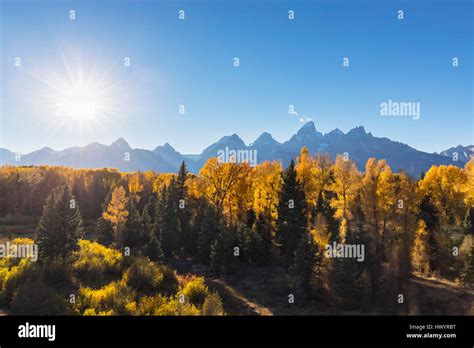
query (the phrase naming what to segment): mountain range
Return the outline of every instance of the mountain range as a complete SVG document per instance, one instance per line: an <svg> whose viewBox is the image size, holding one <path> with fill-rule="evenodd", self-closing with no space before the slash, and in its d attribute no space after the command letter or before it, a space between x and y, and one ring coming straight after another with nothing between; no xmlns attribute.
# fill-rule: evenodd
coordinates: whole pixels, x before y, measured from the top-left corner
<svg viewBox="0 0 474 348"><path fill-rule="evenodd" d="M371 133L367 133L362 126L357 127L344 134L339 128L325 134L319 132L312 121L302 126L290 139L282 143L278 142L267 132L262 133L254 142L248 145L236 134L225 136L203 150L200 154L189 155L178 153L168 142L151 150L132 148L123 138L119 138L110 145L106 145L95 142L83 147L73 147L58 151L45 147L39 150L18 156L15 152L0 147L0 165L62 165L77 168L98 168L111 167L125 172L151 170L159 172L176 172L182 161L186 162L190 171L197 173L210 157L218 157L218 152L227 148L231 150L256 150L258 163L268 160L281 160L284 166L288 165L291 159L296 159L300 152L302 147L306 146L311 154L323 153L330 155L333 159L338 154L347 153L361 171L365 171L365 164L368 158L386 159L388 163L394 171L404 170L414 176L418 176L422 171L426 171L433 165L447 165L451 164L462 167L474 154L474 145L453 147L438 154L419 151L405 144L385 138L374 137ZM457 153L457 161L454 154Z"/></svg>

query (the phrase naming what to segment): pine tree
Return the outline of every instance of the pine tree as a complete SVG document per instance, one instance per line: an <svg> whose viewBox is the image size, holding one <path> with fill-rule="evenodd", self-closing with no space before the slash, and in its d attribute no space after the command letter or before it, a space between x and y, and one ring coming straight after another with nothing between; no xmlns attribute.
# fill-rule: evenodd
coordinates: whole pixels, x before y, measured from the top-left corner
<svg viewBox="0 0 474 348"><path fill-rule="evenodd" d="M191 217L188 199L188 190L186 182L188 175L188 171L185 162L183 161L180 167L177 177L175 185L178 210L179 229L180 229L181 242L184 247L188 246L189 247L192 243L188 240L191 238L190 233L190 221ZM188 253L191 250L187 249Z"/></svg>
<svg viewBox="0 0 474 348"><path fill-rule="evenodd" d="M441 266L441 247L438 242L439 226L440 224L438 211L436 207L432 202L432 197L429 195L425 195L422 200L419 206L419 217L425 224L426 233L421 231L419 234L423 235L423 243L425 244L428 262L427 266L423 268L423 273L432 272L439 270Z"/></svg>
<svg viewBox="0 0 474 348"><path fill-rule="evenodd" d="M272 239L270 227L266 223L264 216L261 213L258 217L254 225L255 232L259 237L261 241L259 254L260 264L265 265L263 264L268 264L271 258L272 246Z"/></svg>
<svg viewBox="0 0 474 348"><path fill-rule="evenodd" d="M301 237L306 232L307 224L305 195L301 183L297 180L294 162L293 159L289 166L283 173L283 186L280 195L280 199L278 208L277 231L277 239L281 246L281 250L287 265L291 265L293 260L294 254L297 244Z"/></svg>
<svg viewBox="0 0 474 348"><path fill-rule="evenodd" d="M96 227L95 229L96 233L100 236L99 238L103 243L107 244L112 242L113 240L114 232L112 226L112 224L107 220L101 216L97 221Z"/></svg>
<svg viewBox="0 0 474 348"><path fill-rule="evenodd" d="M150 237L153 231L153 222L152 218L149 213L150 209L149 210L147 205L146 205L143 210L141 218L141 229L144 237Z"/></svg>
<svg viewBox="0 0 474 348"><path fill-rule="evenodd" d="M192 221L190 228L190 232L188 237L185 243L185 249L192 255L196 255L198 248L198 239L201 232L202 226L209 203L203 196L197 202L196 212Z"/></svg>
<svg viewBox="0 0 474 348"><path fill-rule="evenodd" d="M247 262L258 264L262 264L262 245L263 243L261 238L254 228L250 228L246 225L242 225L237 229L239 230L238 235L240 236L240 240L239 244L242 246L243 252L243 259Z"/></svg>
<svg viewBox="0 0 474 348"><path fill-rule="evenodd" d="M179 222L177 208L177 202L175 186L175 182L173 179L166 191L166 196L163 214L161 218L162 223L160 231L160 238L161 246L166 257L169 257L178 252L179 244Z"/></svg>
<svg viewBox="0 0 474 348"><path fill-rule="evenodd" d="M151 261L159 262L163 260L164 256L163 250L162 250L160 241L158 240L154 234L151 234L150 240L146 246L146 254Z"/></svg>
<svg viewBox="0 0 474 348"><path fill-rule="evenodd" d="M235 256L235 248L239 247L239 243L236 231L228 228L223 228L212 245L210 256L210 265L211 269L214 274L224 276L233 273L238 266L239 256Z"/></svg>
<svg viewBox="0 0 474 348"><path fill-rule="evenodd" d="M330 242L336 241L336 242L340 241L339 230L339 224L337 220L334 216L336 209L333 208L330 203L333 192L325 190L321 190L318 195L317 201L316 205L314 209L313 215L315 218L318 214L322 214L325 218L326 222L327 222L330 234Z"/></svg>
<svg viewBox="0 0 474 348"><path fill-rule="evenodd" d="M141 219L140 220L140 215L135 205L134 201L131 197L128 202L127 207L128 214L124 229L124 246L131 248L135 248L143 245L144 239L143 239Z"/></svg>
<svg viewBox="0 0 474 348"><path fill-rule="evenodd" d="M333 289L336 301L340 306L349 309L354 309L359 307L363 293L363 284L362 275L364 271L364 263L359 261L354 257L350 258L332 258L332 268L330 272L330 276L331 288ZM353 234L349 226L348 227L346 233L345 244L351 244L362 245L360 235ZM367 255L364 255L364 262L366 259Z"/></svg>
<svg viewBox="0 0 474 348"><path fill-rule="evenodd" d="M217 237L221 233L222 229L222 225L219 213L216 208L210 205L207 205L205 210L203 219L202 221L197 243L198 247L198 254L197 252L198 259L202 264L209 265L210 261L212 247Z"/></svg>
<svg viewBox="0 0 474 348"><path fill-rule="evenodd" d="M308 291L316 289L320 287L321 266L322 262L318 247L311 233L306 232L301 236L294 254L293 262L290 268L291 272L297 276L299 285L303 290Z"/></svg>
<svg viewBox="0 0 474 348"><path fill-rule="evenodd" d="M467 254L463 271L462 270L461 278L463 285L469 287L474 287L474 245L472 245L471 248L470 252Z"/></svg>
<svg viewBox="0 0 474 348"><path fill-rule="evenodd" d="M469 206L466 212L465 219L464 217L463 224L463 230L465 234L474 234L474 207L470 206Z"/></svg>
<svg viewBox="0 0 474 348"><path fill-rule="evenodd" d="M36 241L38 245L40 257L57 257L67 258L77 247L77 240L83 236L83 222L78 204L65 183L57 188L53 189L46 199L43 210L43 214L40 220L36 233Z"/></svg>

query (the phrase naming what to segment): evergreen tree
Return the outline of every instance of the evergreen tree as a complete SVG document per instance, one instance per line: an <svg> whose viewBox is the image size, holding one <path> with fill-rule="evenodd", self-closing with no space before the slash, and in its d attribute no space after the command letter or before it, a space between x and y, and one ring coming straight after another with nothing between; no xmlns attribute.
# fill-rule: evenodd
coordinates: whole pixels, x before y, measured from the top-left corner
<svg viewBox="0 0 474 348"><path fill-rule="evenodd" d="M223 228L212 245L210 256L210 266L213 273L220 276L231 274L236 270L239 260L239 256L236 256L234 248L239 247L239 243L236 231L228 228Z"/></svg>
<svg viewBox="0 0 474 348"><path fill-rule="evenodd" d="M190 233L190 223L191 217L188 199L188 190L186 182L188 175L188 171L185 162L183 161L180 167L177 177L175 185L177 202L178 210L177 209L178 214L179 226L182 245L186 247L192 243L188 240L191 238ZM189 249L186 250L189 252Z"/></svg>
<svg viewBox="0 0 474 348"><path fill-rule="evenodd" d="M143 245L144 239L143 240L142 225L140 215L135 205L134 200L130 198L127 204L127 208L128 214L127 219L125 223L124 234L124 245L131 248L135 248Z"/></svg>
<svg viewBox="0 0 474 348"><path fill-rule="evenodd" d="M160 219L162 223L160 231L160 238L161 246L166 257L169 257L178 252L179 244L179 221L177 209L177 200L176 196L175 183L174 178L170 183L170 184L166 191L165 198L165 203L163 213Z"/></svg>
<svg viewBox="0 0 474 348"><path fill-rule="evenodd" d="M53 189L46 199L43 210L43 214L40 220L36 233L36 241L38 245L40 257L58 257L67 258L77 247L77 240L83 236L83 222L78 204L65 183L57 188Z"/></svg>
<svg viewBox="0 0 474 348"><path fill-rule="evenodd" d="M259 237L261 241L260 250L259 252L260 256L260 264L268 264L271 258L272 246L272 239L270 227L266 223L264 216L260 214L254 225L255 232Z"/></svg>
<svg viewBox="0 0 474 348"><path fill-rule="evenodd" d="M153 232L153 222L152 218L149 213L150 209L148 209L147 205L146 205L143 210L141 218L141 230L142 232L144 237L148 237L149 238Z"/></svg>
<svg viewBox="0 0 474 348"><path fill-rule="evenodd" d="M472 244L471 249L466 258L464 268L461 275L462 282L464 286L470 287L474 287L474 244L473 246Z"/></svg>
<svg viewBox="0 0 474 348"><path fill-rule="evenodd" d="M297 276L299 285L305 291L315 290L321 286L320 279L321 281L321 266L322 262L318 247L314 240L313 236L308 232L306 232L301 236L294 254L294 258L290 270Z"/></svg>
<svg viewBox="0 0 474 348"><path fill-rule="evenodd" d="M330 234L330 242L335 241L337 242L340 241L339 230L339 225L338 221L334 216L336 209L332 207L330 203L332 196L335 193L325 190L321 190L318 195L317 203L314 209L313 215L315 218L318 214L322 214L327 222Z"/></svg>
<svg viewBox="0 0 474 348"><path fill-rule="evenodd" d="M280 199L278 207L277 232L277 239L281 246L281 250L287 265L291 265L293 260L294 254L297 244L301 237L306 232L307 224L305 195L301 183L297 180L294 162L293 159L289 166L283 173L283 186L280 195Z"/></svg>
<svg viewBox="0 0 474 348"><path fill-rule="evenodd" d="M202 221L197 243L198 245L198 259L202 264L209 265L212 247L217 237L222 231L222 225L219 212L217 209L210 205L207 205L205 210L203 219Z"/></svg>
<svg viewBox="0 0 474 348"><path fill-rule="evenodd" d="M147 245L146 246L146 254L151 261L159 262L163 260L164 256L163 250L162 250L160 241L157 238L154 234L150 234L151 236L149 241Z"/></svg>
<svg viewBox="0 0 474 348"><path fill-rule="evenodd" d="M354 256L350 258L332 258L332 267L330 273L331 288L333 289L336 301L342 307L349 309L354 309L359 307L363 292L363 284L362 275L364 271L364 262L358 261ZM352 244L361 245L361 240L360 235L354 234L348 225L344 244ZM366 260L367 255L364 255L364 261Z"/></svg>
<svg viewBox="0 0 474 348"><path fill-rule="evenodd" d="M152 224L154 224L155 220L156 211L157 207L157 200L155 194L152 194L149 199L147 203L144 208L144 212L142 214L146 211L147 215L150 217L151 223Z"/></svg>
<svg viewBox="0 0 474 348"><path fill-rule="evenodd" d="M474 234L474 207L470 206L469 206L466 212L465 219L464 217L463 224L463 230L465 234Z"/></svg>
<svg viewBox="0 0 474 348"><path fill-rule="evenodd" d="M254 228L250 228L245 225L241 225L243 226L239 226L239 231L240 241L239 245L241 245L243 250L243 259L248 262L256 264L262 264L262 245L263 243L261 238Z"/></svg>
<svg viewBox="0 0 474 348"><path fill-rule="evenodd" d="M103 217L101 215L97 221L96 227L95 229L96 233L100 236L99 238L102 242L107 244L112 242L114 233L113 231L112 224L107 220Z"/></svg>
<svg viewBox="0 0 474 348"><path fill-rule="evenodd" d="M149 208L150 209L154 208L154 213L155 214L151 215L153 223L152 232L156 237L157 239L161 241L161 231L165 218L165 209L167 197L167 188L164 184L158 197L154 202L154 204L150 205Z"/></svg>
<svg viewBox="0 0 474 348"><path fill-rule="evenodd" d="M425 244L428 262L427 267L423 267L423 273L432 272L440 269L442 260L440 256L441 247L438 242L439 238L438 237L440 224L439 219L439 214L436 206L432 203L432 199L431 195L424 195L419 207L419 217L425 224L426 232L416 232Z"/></svg>
<svg viewBox="0 0 474 348"><path fill-rule="evenodd" d="M202 197L197 201L196 212L192 221L192 224L190 228L190 232L188 237L185 243L185 249L192 255L196 255L198 248L198 239L201 233L202 226L205 216L209 204L205 197Z"/></svg>

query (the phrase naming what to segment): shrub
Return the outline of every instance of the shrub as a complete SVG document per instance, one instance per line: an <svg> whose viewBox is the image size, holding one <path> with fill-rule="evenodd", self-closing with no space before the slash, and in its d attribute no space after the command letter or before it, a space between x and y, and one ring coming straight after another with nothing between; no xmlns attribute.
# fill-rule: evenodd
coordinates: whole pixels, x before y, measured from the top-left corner
<svg viewBox="0 0 474 348"><path fill-rule="evenodd" d="M37 271L37 266L28 259L3 259L0 263L0 303L5 306L10 303L16 291L27 281L28 275Z"/></svg>
<svg viewBox="0 0 474 348"><path fill-rule="evenodd" d="M181 292L190 303L198 306L202 306L206 297L210 293L207 287L204 283L204 277L190 277L187 281L182 291Z"/></svg>
<svg viewBox="0 0 474 348"><path fill-rule="evenodd" d="M141 315L164 316L174 316L181 315L187 316L196 315L200 315L200 312L198 308L192 304L187 304L181 303L178 299L174 297L168 298L162 295L158 295L153 297L141 297L138 307L138 314Z"/></svg>
<svg viewBox="0 0 474 348"><path fill-rule="evenodd" d="M148 294L159 290L164 278L163 274L158 266L145 258L138 258L128 269L124 274L123 279L126 284L132 288L140 292L143 292Z"/></svg>
<svg viewBox="0 0 474 348"><path fill-rule="evenodd" d="M73 269L75 270L79 277L86 281L99 282L103 280L104 273L113 274L119 273L122 268L123 257L120 251L110 248L108 248L96 242L92 242L87 240L80 240L78 243L79 249L75 254L76 259L73 265Z"/></svg>
<svg viewBox="0 0 474 348"><path fill-rule="evenodd" d="M40 274L29 274L25 283L17 290L11 303L11 309L13 314L18 315L64 315L71 314L71 309L68 303L63 296L59 295L54 289L46 284L42 279Z"/></svg>
<svg viewBox="0 0 474 348"><path fill-rule="evenodd" d="M210 293L205 299L203 304L201 314L207 316L221 316L225 314L223 307L222 302L218 294L216 293Z"/></svg>
<svg viewBox="0 0 474 348"><path fill-rule="evenodd" d="M116 281L106 285L100 289L95 290L88 287L80 288L79 293L78 310L84 314L91 315L128 315L132 314L130 310L130 304L133 300L135 296L134 292L122 282Z"/></svg>

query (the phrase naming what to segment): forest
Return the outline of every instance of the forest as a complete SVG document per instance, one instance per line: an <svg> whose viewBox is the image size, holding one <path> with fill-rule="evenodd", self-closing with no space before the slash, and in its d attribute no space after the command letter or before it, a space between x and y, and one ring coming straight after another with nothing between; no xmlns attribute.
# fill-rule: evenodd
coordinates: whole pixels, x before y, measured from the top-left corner
<svg viewBox="0 0 474 348"><path fill-rule="evenodd" d="M0 259L0 314L98 315L192 315L303 314L474 314L474 158L462 168L451 166L434 166L417 178L392 170L385 160L369 159L363 173L345 156L310 155L304 146L297 159L284 169L280 162L264 162L253 167L246 163L221 162L216 158L210 158L197 175L190 173L183 162L178 173L120 172L114 169L76 169L58 166L0 166L0 242L38 246L38 260L8 257ZM363 257L332 256L327 251L330 245L352 245L364 253Z"/></svg>

